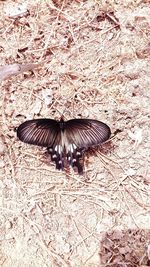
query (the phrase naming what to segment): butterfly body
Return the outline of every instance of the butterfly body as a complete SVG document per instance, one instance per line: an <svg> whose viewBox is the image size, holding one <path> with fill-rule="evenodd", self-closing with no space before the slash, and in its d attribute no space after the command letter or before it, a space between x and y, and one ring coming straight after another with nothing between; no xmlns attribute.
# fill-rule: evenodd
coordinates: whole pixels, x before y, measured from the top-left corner
<svg viewBox="0 0 150 267"><path fill-rule="evenodd" d="M67 163L73 167L77 167L79 173L82 173L83 169L80 163L80 159L82 158L84 151L91 147L99 145L109 139L111 132L109 126L102 122L96 120L86 119L75 119L64 121L61 117L60 121L49 119L38 119L26 121L19 126L17 130L17 135L20 140L26 143L40 146L47 147L48 153L51 154L51 158L55 163L58 170L63 170Z"/></svg>

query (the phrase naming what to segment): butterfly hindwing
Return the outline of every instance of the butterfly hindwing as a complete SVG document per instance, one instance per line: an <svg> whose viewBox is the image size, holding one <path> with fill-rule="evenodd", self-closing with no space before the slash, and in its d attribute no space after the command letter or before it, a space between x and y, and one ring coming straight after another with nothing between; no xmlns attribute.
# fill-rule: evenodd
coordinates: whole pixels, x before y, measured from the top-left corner
<svg viewBox="0 0 150 267"><path fill-rule="evenodd" d="M61 145L55 145L52 147L48 147L47 150L48 152L51 156L51 160L55 162L56 166L56 169L61 170L65 169L64 168L64 160L65 156L64 154L64 150Z"/></svg>
<svg viewBox="0 0 150 267"><path fill-rule="evenodd" d="M70 166L74 168L75 166L78 170L78 173L81 174L83 173L83 168L81 164L80 160L83 156L83 149L78 148L74 143L70 143L69 145L68 143L68 147L66 144L66 152L67 160L70 165Z"/></svg>
<svg viewBox="0 0 150 267"><path fill-rule="evenodd" d="M61 138L60 128L59 126L59 122L56 121L51 119L34 119L36 120L32 120L26 121L19 126L17 130L17 137L22 141L29 144L32 144L40 146L47 147L53 146L56 140L59 142Z"/></svg>

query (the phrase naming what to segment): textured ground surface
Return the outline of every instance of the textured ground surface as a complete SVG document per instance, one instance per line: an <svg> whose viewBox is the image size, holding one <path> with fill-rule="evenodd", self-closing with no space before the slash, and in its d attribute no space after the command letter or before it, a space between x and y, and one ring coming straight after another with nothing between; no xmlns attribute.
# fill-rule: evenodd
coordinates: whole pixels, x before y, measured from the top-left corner
<svg viewBox="0 0 150 267"><path fill-rule="evenodd" d="M92 0L54 1L39 1L25 1L25 6L17 6L24 1L0 1L0 50L1 66L12 64L40 63L37 69L14 76L9 77L1 82L0 101L0 178L0 237L1 241L0 256L0 266L6 267L17 266L67 267L128 266L150 266L150 233L149 229L150 221L150 171L148 167L150 162L149 154L150 148L149 125L150 90L150 60L149 24L150 14L149 1L105 1ZM71 170L67 173L57 171L45 153L44 149L24 144L17 140L14 128L27 119L42 117L58 118L63 114L67 119L80 117L98 119L106 123L111 127L112 133L121 130L113 139L111 145L103 148L103 155L90 155L85 163L85 176L79 176ZM17 16L21 11L22 17Z"/></svg>

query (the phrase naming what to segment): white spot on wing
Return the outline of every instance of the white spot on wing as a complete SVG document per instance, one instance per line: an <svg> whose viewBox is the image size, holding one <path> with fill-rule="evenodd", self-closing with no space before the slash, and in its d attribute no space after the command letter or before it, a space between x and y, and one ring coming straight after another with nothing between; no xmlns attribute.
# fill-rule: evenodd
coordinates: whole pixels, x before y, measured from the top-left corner
<svg viewBox="0 0 150 267"><path fill-rule="evenodd" d="M58 147L58 153L61 154L62 152L62 146L60 144Z"/></svg>
<svg viewBox="0 0 150 267"><path fill-rule="evenodd" d="M76 149L78 147L73 143L72 145L73 149Z"/></svg>
<svg viewBox="0 0 150 267"><path fill-rule="evenodd" d="M75 144L73 143L74 144L69 144L67 148L69 150L67 151L73 153L76 148L77 148Z"/></svg>
<svg viewBox="0 0 150 267"><path fill-rule="evenodd" d="M54 149L58 154L61 154L63 149L62 150L62 146L60 145L56 145Z"/></svg>

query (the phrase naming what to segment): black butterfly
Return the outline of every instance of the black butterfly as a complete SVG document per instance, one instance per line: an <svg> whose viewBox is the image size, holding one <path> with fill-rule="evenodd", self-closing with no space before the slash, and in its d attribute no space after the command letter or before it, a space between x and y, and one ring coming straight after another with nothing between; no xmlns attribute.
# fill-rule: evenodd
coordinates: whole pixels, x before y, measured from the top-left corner
<svg viewBox="0 0 150 267"><path fill-rule="evenodd" d="M81 166L80 159L82 158L84 151L91 147L97 146L109 139L111 132L109 126L102 122L96 120L88 119L75 119L64 121L62 117L61 120L57 121L52 119L37 119L26 121L20 125L17 129L17 135L20 140L26 143L40 146L47 147L48 152L51 154L51 160L56 162L56 169L63 170L64 166L68 163L73 167L77 167L79 173L83 173L83 167Z"/></svg>

